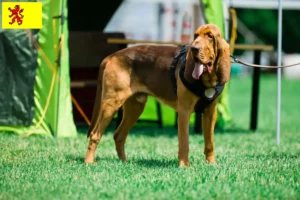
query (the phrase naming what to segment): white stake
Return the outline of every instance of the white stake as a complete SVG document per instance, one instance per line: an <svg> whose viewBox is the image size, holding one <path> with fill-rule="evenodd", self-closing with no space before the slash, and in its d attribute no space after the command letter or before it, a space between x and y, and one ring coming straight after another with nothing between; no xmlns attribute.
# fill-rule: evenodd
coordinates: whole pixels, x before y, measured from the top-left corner
<svg viewBox="0 0 300 200"><path fill-rule="evenodd" d="M280 117L281 99L281 68L278 68L277 71L277 109L276 128L276 144L279 145L280 143ZM282 0L278 0L279 5L278 6L278 47L277 51L278 51L277 65L279 66L281 65L282 55Z"/></svg>

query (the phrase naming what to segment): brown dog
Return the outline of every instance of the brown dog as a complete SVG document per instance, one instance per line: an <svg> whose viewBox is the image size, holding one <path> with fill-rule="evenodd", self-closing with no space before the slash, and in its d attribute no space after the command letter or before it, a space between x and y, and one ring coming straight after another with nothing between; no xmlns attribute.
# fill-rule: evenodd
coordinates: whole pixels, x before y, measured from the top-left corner
<svg viewBox="0 0 300 200"><path fill-rule="evenodd" d="M190 115L195 111L203 112L203 126L205 146L204 151L208 163L215 163L214 152L214 129L216 118L216 105L225 83L229 81L230 75L230 62L229 45L222 37L220 29L216 26L211 24L207 24L198 28L195 33L194 40L190 46L184 46L181 48L170 46L140 45L127 48L119 51L105 58L101 64L99 73L97 94L93 112L92 122L88 134L90 138L85 163L90 163L94 162L95 151L102 135L115 114L122 105L123 107L123 116L122 121L114 135L116 150L119 158L126 161L126 157L124 147L125 141L129 131L133 126L143 111L147 100L147 96L151 95L163 103L175 109L178 113L178 136L179 148L178 157L180 166L189 166L189 127Z"/></svg>

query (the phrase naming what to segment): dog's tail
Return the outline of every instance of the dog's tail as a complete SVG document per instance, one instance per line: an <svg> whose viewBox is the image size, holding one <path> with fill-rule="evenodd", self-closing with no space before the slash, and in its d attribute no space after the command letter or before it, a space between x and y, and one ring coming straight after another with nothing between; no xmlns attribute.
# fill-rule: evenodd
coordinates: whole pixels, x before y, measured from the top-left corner
<svg viewBox="0 0 300 200"><path fill-rule="evenodd" d="M93 108L93 112L91 122L91 124L88 131L87 136L88 138L96 125L98 117L98 116L100 113L102 97L102 91L103 77L103 73L106 66L106 65L110 59L110 57L106 57L102 62L100 65L99 70L97 84L97 89L96 96Z"/></svg>

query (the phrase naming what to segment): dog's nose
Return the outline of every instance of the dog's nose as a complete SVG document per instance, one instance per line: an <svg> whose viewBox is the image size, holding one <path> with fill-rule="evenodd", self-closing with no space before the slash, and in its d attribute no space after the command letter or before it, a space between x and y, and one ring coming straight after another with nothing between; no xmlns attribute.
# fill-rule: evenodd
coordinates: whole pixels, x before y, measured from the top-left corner
<svg viewBox="0 0 300 200"><path fill-rule="evenodd" d="M199 48L195 46L191 46L191 50L195 52L198 52L199 50Z"/></svg>

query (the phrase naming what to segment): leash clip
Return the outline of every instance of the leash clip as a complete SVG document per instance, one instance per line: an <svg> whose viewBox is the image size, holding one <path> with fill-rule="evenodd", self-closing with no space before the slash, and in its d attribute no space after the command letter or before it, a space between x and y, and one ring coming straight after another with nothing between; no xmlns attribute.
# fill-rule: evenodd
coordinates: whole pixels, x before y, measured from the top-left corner
<svg viewBox="0 0 300 200"><path fill-rule="evenodd" d="M239 60L235 57L231 55L230 56L232 59L233 57L233 61L236 63L239 63Z"/></svg>

